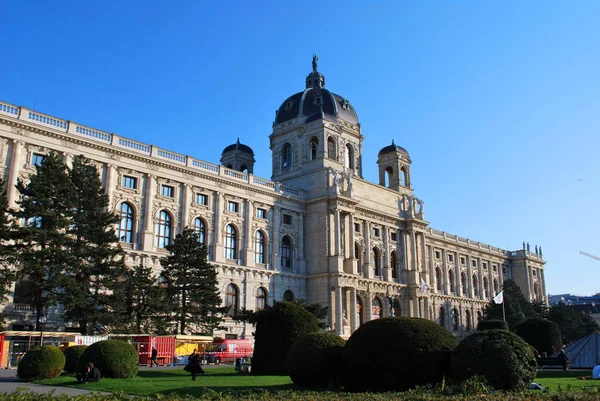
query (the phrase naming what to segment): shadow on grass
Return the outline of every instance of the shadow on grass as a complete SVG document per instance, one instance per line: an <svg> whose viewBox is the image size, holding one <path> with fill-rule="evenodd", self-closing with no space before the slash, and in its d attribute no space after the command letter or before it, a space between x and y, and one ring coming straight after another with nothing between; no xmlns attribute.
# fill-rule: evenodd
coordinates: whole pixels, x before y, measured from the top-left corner
<svg viewBox="0 0 600 401"><path fill-rule="evenodd" d="M266 387L248 386L233 387L225 386L188 386L175 389L160 391L156 394L169 395L174 395L183 396L187 395L194 396L200 396L209 392L225 393L236 394L254 392L270 393L272 392L284 390L292 390L301 392L306 389L297 387L293 384L286 384L282 385L275 385Z"/></svg>

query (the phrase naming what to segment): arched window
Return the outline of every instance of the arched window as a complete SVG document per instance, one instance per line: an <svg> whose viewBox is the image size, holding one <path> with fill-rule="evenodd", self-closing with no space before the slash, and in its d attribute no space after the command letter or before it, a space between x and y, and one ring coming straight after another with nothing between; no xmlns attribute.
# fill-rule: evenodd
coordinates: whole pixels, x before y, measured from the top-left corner
<svg viewBox="0 0 600 401"><path fill-rule="evenodd" d="M354 169L354 153L353 148L351 144L347 144L346 146L345 159L345 167L349 169Z"/></svg>
<svg viewBox="0 0 600 401"><path fill-rule="evenodd" d="M362 272L362 252L359 244L357 243L355 243L354 248L354 258L357 259L357 271L360 275Z"/></svg>
<svg viewBox="0 0 600 401"><path fill-rule="evenodd" d="M391 167L387 167L384 172L384 186L389 188L391 184L391 181L393 177L393 168Z"/></svg>
<svg viewBox="0 0 600 401"><path fill-rule="evenodd" d="M315 160L317 159L318 147L318 138L316 137L312 137L310 141L310 156L311 160Z"/></svg>
<svg viewBox="0 0 600 401"><path fill-rule="evenodd" d="M479 296L479 282L476 274L473 274L472 279L472 284L473 288L474 296Z"/></svg>
<svg viewBox="0 0 600 401"><path fill-rule="evenodd" d="M240 168L240 171L244 173L248 173L248 167L246 165L242 165Z"/></svg>
<svg viewBox="0 0 600 401"><path fill-rule="evenodd" d="M237 231L233 225L229 224L226 228L225 233L225 238L224 257L227 259L237 259Z"/></svg>
<svg viewBox="0 0 600 401"><path fill-rule="evenodd" d="M381 315L382 309L382 304L381 300L377 297L374 297L372 301L372 320L380 319Z"/></svg>
<svg viewBox="0 0 600 401"><path fill-rule="evenodd" d="M238 305L238 290L236 286L232 284L229 284L226 291L225 306L229 308L227 314L230 316L235 316L239 310Z"/></svg>
<svg viewBox="0 0 600 401"><path fill-rule="evenodd" d="M478 323L483 320L483 316L481 311L477 311L477 319Z"/></svg>
<svg viewBox="0 0 600 401"><path fill-rule="evenodd" d="M360 297L357 295L356 299L357 305L357 309L356 313L358 314L359 325L362 325L364 322L364 312L363 303Z"/></svg>
<svg viewBox="0 0 600 401"><path fill-rule="evenodd" d="M286 235L282 238L281 245L281 266L284 268L292 268L292 247L290 237Z"/></svg>
<svg viewBox="0 0 600 401"><path fill-rule="evenodd" d="M455 307L452 311L453 327L454 332L459 330L459 316L458 311Z"/></svg>
<svg viewBox="0 0 600 401"><path fill-rule="evenodd" d="M439 318L438 316L439 324L443 327L445 327L445 311L444 307L440 307L439 312Z"/></svg>
<svg viewBox="0 0 600 401"><path fill-rule="evenodd" d="M283 169L287 169L291 167L292 159L292 153L291 146L288 142L283 145L282 152L282 167Z"/></svg>
<svg viewBox="0 0 600 401"><path fill-rule="evenodd" d="M466 326L466 330L469 331L471 330L471 315L470 310L467 309L465 312Z"/></svg>
<svg viewBox="0 0 600 401"><path fill-rule="evenodd" d="M392 270L392 277L393 279L397 279L398 275L398 256L396 252L394 251L392 251L390 259L390 266Z"/></svg>
<svg viewBox="0 0 600 401"><path fill-rule="evenodd" d="M403 166L401 169L400 174L400 185L404 186L408 186L408 175L406 167Z"/></svg>
<svg viewBox="0 0 600 401"><path fill-rule="evenodd" d="M155 246L158 248L166 248L170 244L172 225L172 220L170 215L166 210L161 210L158 215L155 228L156 235L155 240Z"/></svg>
<svg viewBox="0 0 600 401"><path fill-rule="evenodd" d="M454 274L453 270L449 270L448 274L448 278L450 290L451 293L455 293L455 283Z"/></svg>
<svg viewBox="0 0 600 401"><path fill-rule="evenodd" d="M372 250L372 255L371 253L372 260L373 258L372 263L374 267L374 275L377 276L381 276L381 261L380 252L378 248L374 247Z"/></svg>
<svg viewBox="0 0 600 401"><path fill-rule="evenodd" d="M327 140L327 155L329 159L337 160L336 151L336 147L335 140L331 137L330 136Z"/></svg>
<svg viewBox="0 0 600 401"><path fill-rule="evenodd" d="M194 232L198 235L198 239L200 243L206 245L206 226L204 222L201 218L195 218L193 222L193 228Z"/></svg>
<svg viewBox="0 0 600 401"><path fill-rule="evenodd" d="M283 300L286 301L291 302L295 300L295 296L292 290L286 290L283 295Z"/></svg>
<svg viewBox="0 0 600 401"><path fill-rule="evenodd" d="M133 243L133 237L134 215L133 207L129 203L124 202L119 205L117 212L119 219L116 225L116 231L117 237L120 242L129 243Z"/></svg>
<svg viewBox="0 0 600 401"><path fill-rule="evenodd" d="M465 272L462 272L461 275L461 281L462 295L466 295L467 291L467 280Z"/></svg>
<svg viewBox="0 0 600 401"><path fill-rule="evenodd" d="M394 299L393 304L394 312L394 316L399 317L401 316L401 310L400 301L399 303L398 299Z"/></svg>
<svg viewBox="0 0 600 401"><path fill-rule="evenodd" d="M264 264L265 262L265 236L263 232L257 229L254 236L254 247L255 259L255 263Z"/></svg>
<svg viewBox="0 0 600 401"><path fill-rule="evenodd" d="M257 289L256 300L256 311L261 310L265 308L267 304L267 292L264 288L260 287Z"/></svg>
<svg viewBox="0 0 600 401"><path fill-rule="evenodd" d="M541 298L540 292L539 288L540 288L538 284L536 282L534 285L534 295L535 299L539 301Z"/></svg>
<svg viewBox="0 0 600 401"><path fill-rule="evenodd" d="M439 268L440 267L436 267L436 272L435 270L436 277L435 275L436 283L436 287L438 291L442 291L442 281L441 272Z"/></svg>
<svg viewBox="0 0 600 401"><path fill-rule="evenodd" d="M493 283L494 294L497 294L499 289L498 282L498 281L499 280L495 279L494 278Z"/></svg>
<svg viewBox="0 0 600 401"><path fill-rule="evenodd" d="M483 292L484 298L488 298L488 286L488 281L487 277L484 277L483 280Z"/></svg>

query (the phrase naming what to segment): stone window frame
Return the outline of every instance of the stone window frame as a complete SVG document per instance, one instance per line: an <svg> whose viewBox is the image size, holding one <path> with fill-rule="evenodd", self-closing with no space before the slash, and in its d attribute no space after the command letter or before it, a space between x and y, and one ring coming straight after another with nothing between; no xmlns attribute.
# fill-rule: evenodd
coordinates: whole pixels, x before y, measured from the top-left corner
<svg viewBox="0 0 600 401"><path fill-rule="evenodd" d="M170 179L164 178L158 178L157 180L156 195L156 199L161 199L170 202L179 202L181 194L181 184L178 182ZM162 193L163 186L173 187L173 197L164 196Z"/></svg>
<svg viewBox="0 0 600 401"><path fill-rule="evenodd" d="M139 172L132 170L124 168L118 168L118 178L117 189L128 193L135 194L141 194L142 180L143 174ZM122 186L124 176L128 176L137 179L137 185L135 189Z"/></svg>

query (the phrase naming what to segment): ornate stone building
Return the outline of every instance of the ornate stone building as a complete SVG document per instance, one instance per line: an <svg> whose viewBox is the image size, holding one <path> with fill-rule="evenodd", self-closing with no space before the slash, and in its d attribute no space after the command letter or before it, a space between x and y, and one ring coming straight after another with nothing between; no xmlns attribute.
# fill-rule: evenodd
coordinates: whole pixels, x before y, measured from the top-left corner
<svg viewBox="0 0 600 401"><path fill-rule="evenodd" d="M83 154L97 165L112 208L121 218L117 231L130 266L142 262L158 271L165 246L186 226L196 229L209 250L209 258L217 270L224 303L235 309L259 309L278 300L303 298L310 303L318 302L329 307L328 326L337 333L346 336L366 321L393 314L435 320L459 336L473 330L483 306L495 296L505 278L514 278L529 299L545 300L544 263L540 249L509 251L430 228L424 216L423 201L414 196L409 152L393 143L382 148L378 155L379 183L366 182L362 175L362 146L364 138L356 111L346 99L325 89L325 77L318 72L315 59L312 72L307 76L305 89L287 98L277 111L270 140L272 152L272 180L253 176L254 152L240 141L223 149L220 166L29 109L0 101L0 172L7 183L10 207L16 207L17 194L14 186L18 177L26 178L49 151L59 152L67 163L77 154ZM32 320L31 308L21 295L18 282L3 312L14 328L22 328ZM244 327L227 318L226 329L216 335L244 336ZM49 311L49 323L61 326L59 307Z"/></svg>

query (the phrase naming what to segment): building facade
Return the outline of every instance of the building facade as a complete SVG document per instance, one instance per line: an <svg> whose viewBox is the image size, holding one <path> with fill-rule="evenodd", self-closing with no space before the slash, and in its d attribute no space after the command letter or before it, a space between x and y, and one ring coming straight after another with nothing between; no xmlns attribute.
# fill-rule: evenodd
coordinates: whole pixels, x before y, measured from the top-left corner
<svg viewBox="0 0 600 401"><path fill-rule="evenodd" d="M120 217L117 232L130 266L142 263L160 272L160 258L166 255L165 247L185 226L196 229L209 250L209 259L217 270L224 303L232 309L260 309L274 301L300 299L329 306L327 323L332 331L347 337L366 321L392 315L419 317L435 320L460 337L474 329L483 306L493 298L506 278L514 279L530 300L545 300L544 261L540 251L521 250L508 251L431 228L425 219L422 200L413 195L410 153L393 143L382 148L378 155L379 181L375 183L362 179L362 144L364 139L356 112L348 100L325 89L325 79L314 62L303 91L288 97L277 110L270 141L272 153L272 180L253 176L254 151L239 141L223 149L220 166L80 124L0 101L0 171L6 183L10 207L17 207L16 179L28 177L48 152L58 152L68 164L74 155L83 154L97 166L112 208ZM33 319L30 306L21 301L18 282L3 313L13 328L26 326ZM245 327L228 318L224 330L215 335L234 337L247 335ZM60 307L49 313L49 322L61 326Z"/></svg>

